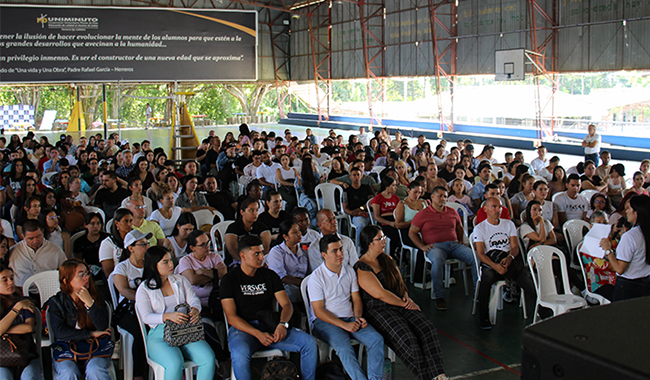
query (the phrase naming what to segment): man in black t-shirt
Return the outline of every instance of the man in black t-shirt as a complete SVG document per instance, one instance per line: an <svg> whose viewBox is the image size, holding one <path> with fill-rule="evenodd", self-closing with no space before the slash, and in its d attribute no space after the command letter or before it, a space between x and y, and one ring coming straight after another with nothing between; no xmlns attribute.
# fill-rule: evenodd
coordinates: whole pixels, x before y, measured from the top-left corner
<svg viewBox="0 0 650 380"><path fill-rule="evenodd" d="M253 160L251 152L250 145L246 143L242 145L241 150L241 155L235 161L235 171L238 175L243 176L244 174L243 169L249 164L253 162Z"/></svg>
<svg viewBox="0 0 650 380"><path fill-rule="evenodd" d="M109 220L113 218L114 213L120 206L123 200L129 196L129 191L117 185L117 174L113 171L105 171L102 175L102 184L95 194L94 199L94 205L104 210L105 214Z"/></svg>
<svg viewBox="0 0 650 380"><path fill-rule="evenodd" d="M458 161L457 157L453 154L449 154L446 159L445 165L439 170L438 175L439 178L443 178L445 181L449 182L456 178L455 173L455 167Z"/></svg>
<svg viewBox="0 0 650 380"><path fill-rule="evenodd" d="M306 380L314 380L318 354L316 340L308 334L298 329L288 327L293 311L293 307L277 274L271 270L262 267L264 259L264 248L260 239L254 236L246 236L238 241L239 256L241 257L241 266L232 270L222 278L220 286L220 296L224 312L229 323L228 340L231 353L232 367L236 378L251 379L250 360L254 352L263 348L294 352L299 352L301 356L301 367L302 377ZM277 313L273 313L273 300L278 302L281 312L277 319Z"/></svg>
<svg viewBox="0 0 650 380"><path fill-rule="evenodd" d="M204 185L206 192L204 195L210 206L215 208L224 216L225 220L235 220L235 214L237 207L237 203L230 192L226 190L218 190L217 182L215 176L210 175L205 178Z"/></svg>
<svg viewBox="0 0 650 380"><path fill-rule="evenodd" d="M345 195L343 203L344 212L352 217L352 223L355 225L357 242L359 241L359 236L362 229L370 223L368 212L366 205L369 199L371 199L374 195L372 188L366 184L361 184L361 179L363 175L360 169L356 167L353 167L350 172L349 176L352 184L345 189Z"/></svg>

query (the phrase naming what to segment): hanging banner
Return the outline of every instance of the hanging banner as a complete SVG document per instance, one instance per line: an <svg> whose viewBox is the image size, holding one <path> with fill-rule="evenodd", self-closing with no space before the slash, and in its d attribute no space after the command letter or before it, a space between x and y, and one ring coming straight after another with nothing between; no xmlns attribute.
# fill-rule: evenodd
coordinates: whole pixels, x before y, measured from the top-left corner
<svg viewBox="0 0 650 380"><path fill-rule="evenodd" d="M257 80L257 11L200 10L167 8L129 8L30 6L0 5L0 82L10 83L145 81L192 81Z"/></svg>

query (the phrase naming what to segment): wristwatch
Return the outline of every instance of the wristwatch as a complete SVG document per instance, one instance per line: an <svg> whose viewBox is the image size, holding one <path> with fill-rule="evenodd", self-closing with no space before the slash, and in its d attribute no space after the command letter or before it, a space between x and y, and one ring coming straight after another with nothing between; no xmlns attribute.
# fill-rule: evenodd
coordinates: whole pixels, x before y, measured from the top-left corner
<svg viewBox="0 0 650 380"><path fill-rule="evenodd" d="M289 328L289 323L287 322L280 322L279 325L282 325L287 331Z"/></svg>

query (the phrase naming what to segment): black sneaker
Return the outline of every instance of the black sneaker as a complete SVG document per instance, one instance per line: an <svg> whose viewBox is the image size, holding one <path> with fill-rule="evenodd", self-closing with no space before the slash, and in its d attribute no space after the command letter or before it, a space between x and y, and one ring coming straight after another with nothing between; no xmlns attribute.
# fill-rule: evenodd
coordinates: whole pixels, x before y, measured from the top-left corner
<svg viewBox="0 0 650 380"><path fill-rule="evenodd" d="M484 318L481 318L480 321L480 328L484 330L490 330L492 329L492 325L488 317Z"/></svg>
<svg viewBox="0 0 650 380"><path fill-rule="evenodd" d="M444 298L438 298L436 299L435 300L435 305L437 309L438 310L442 311L446 311L447 310L447 306L446 302Z"/></svg>

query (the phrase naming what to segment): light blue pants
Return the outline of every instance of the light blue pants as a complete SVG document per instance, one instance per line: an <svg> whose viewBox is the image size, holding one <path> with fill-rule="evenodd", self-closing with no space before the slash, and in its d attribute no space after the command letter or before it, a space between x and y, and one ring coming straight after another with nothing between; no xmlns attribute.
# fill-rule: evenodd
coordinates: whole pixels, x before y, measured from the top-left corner
<svg viewBox="0 0 650 380"><path fill-rule="evenodd" d="M443 283L445 261L448 259L458 259L466 263L471 269L473 281L473 285L477 284L478 275L472 250L468 247L456 241L446 241L448 242L435 243L432 249L426 254L432 265L431 271L432 285L435 299L444 297L445 290Z"/></svg>
<svg viewBox="0 0 650 380"><path fill-rule="evenodd" d="M186 358L195 363L198 367L196 380L212 380L215 372L215 355L208 343L204 340L195 342L179 347L171 347L163 340L165 324L160 324L155 328L150 330L147 337L148 357L165 368L165 380L178 380L182 378L183 372L183 365Z"/></svg>
<svg viewBox="0 0 650 380"><path fill-rule="evenodd" d="M86 363L84 371L86 380L111 380L109 368L112 364L111 358L93 358ZM54 368L57 374L57 380L81 380L85 378L76 362L69 360L58 362L54 361Z"/></svg>
<svg viewBox="0 0 650 380"><path fill-rule="evenodd" d="M349 333L341 328L315 318L313 325L313 335L327 342L333 348L340 359L348 375L354 380L381 380L383 375L384 355L384 341L382 336L370 325L353 333ZM364 374L350 341L351 339L355 339L364 345L367 350L367 369L368 375ZM346 322L351 322L355 318L340 318Z"/></svg>
<svg viewBox="0 0 650 380"><path fill-rule="evenodd" d="M359 244L358 243L360 238L360 234L363 228L368 225L370 224L370 220L368 217L362 216L353 216L352 219L352 224L355 226L356 230L356 239L355 243Z"/></svg>
<svg viewBox="0 0 650 380"><path fill-rule="evenodd" d="M37 358L33 360L25 367L20 376L20 380L43 380L43 376L40 364L40 359ZM12 372L9 368L4 368L0 367L0 379L5 380L14 380Z"/></svg>

